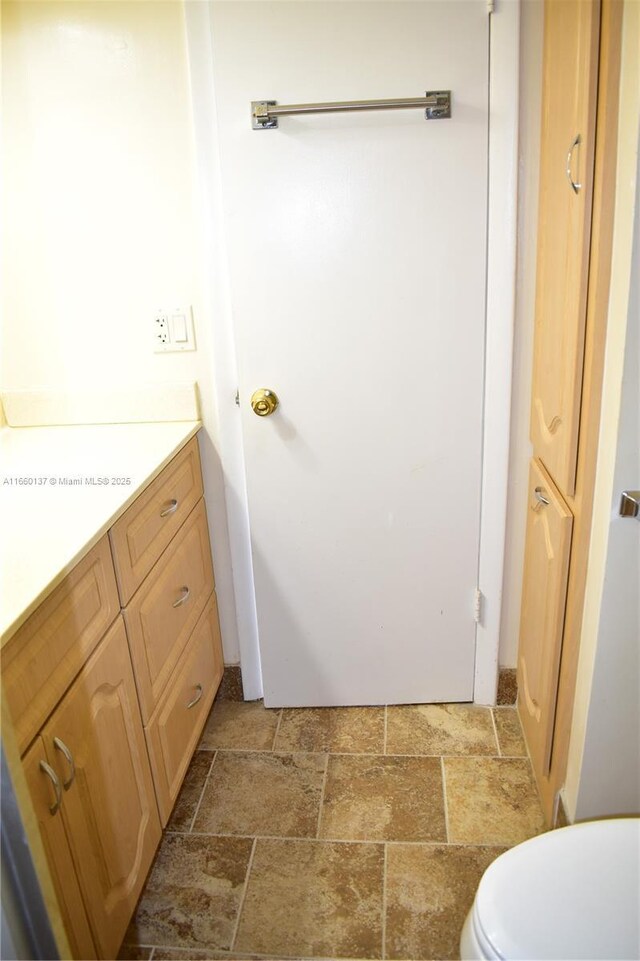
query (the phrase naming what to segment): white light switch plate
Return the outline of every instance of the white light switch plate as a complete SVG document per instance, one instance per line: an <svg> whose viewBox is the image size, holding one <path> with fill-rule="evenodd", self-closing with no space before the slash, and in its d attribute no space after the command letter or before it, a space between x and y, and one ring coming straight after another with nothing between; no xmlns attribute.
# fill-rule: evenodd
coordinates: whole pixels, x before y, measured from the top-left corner
<svg viewBox="0 0 640 961"><path fill-rule="evenodd" d="M154 353L191 351L196 349L192 311L191 306L167 309L163 307L154 313L153 325Z"/></svg>

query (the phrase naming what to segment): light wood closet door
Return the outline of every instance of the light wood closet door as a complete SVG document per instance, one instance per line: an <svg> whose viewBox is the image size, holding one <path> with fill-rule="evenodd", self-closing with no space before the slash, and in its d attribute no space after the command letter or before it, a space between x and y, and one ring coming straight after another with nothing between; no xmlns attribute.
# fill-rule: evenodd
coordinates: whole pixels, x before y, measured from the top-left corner
<svg viewBox="0 0 640 961"><path fill-rule="evenodd" d="M538 462L532 461L529 480L529 504L526 540L524 581L522 601L518 669L519 711L535 770L544 776L549 771L564 620L573 517L549 476Z"/></svg>
<svg viewBox="0 0 640 961"><path fill-rule="evenodd" d="M75 776L64 795L62 815L99 956L106 959L115 958L141 890L161 835L159 819L125 632L119 617L56 710L43 732L48 759L63 782L72 779L72 768L53 738L58 738L70 752L75 764Z"/></svg>
<svg viewBox="0 0 640 961"><path fill-rule="evenodd" d="M69 943L74 958L86 961L97 958L63 822L61 808L51 811L56 805L56 796L53 780L41 766L41 762L47 763L47 757L43 740L39 736L23 759L23 767L49 866L51 876Z"/></svg>
<svg viewBox="0 0 640 961"><path fill-rule="evenodd" d="M596 111L600 4L594 0L546 0L545 9L542 118L535 335L531 422L531 436L535 452L565 495L574 494L581 395L586 310Z"/></svg>

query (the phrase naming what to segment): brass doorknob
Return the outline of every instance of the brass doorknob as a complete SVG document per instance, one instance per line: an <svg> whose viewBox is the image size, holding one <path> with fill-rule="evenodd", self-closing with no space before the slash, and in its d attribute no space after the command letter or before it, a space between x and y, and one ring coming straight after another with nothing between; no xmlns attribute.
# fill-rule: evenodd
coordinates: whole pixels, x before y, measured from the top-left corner
<svg viewBox="0 0 640 961"><path fill-rule="evenodd" d="M262 417L268 416L274 413L279 404L278 396L268 388L262 388L255 391L251 397L251 406L255 414Z"/></svg>

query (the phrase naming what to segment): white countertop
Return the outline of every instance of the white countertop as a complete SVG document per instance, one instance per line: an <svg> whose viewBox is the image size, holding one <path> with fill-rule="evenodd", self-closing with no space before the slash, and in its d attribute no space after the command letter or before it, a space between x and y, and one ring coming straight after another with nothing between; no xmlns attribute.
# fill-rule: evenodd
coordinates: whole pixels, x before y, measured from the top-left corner
<svg viewBox="0 0 640 961"><path fill-rule="evenodd" d="M3 645L45 598L107 531L148 484L201 427L199 420L167 423L145 423L106 425L14 428L3 427L0 431L0 637Z"/></svg>

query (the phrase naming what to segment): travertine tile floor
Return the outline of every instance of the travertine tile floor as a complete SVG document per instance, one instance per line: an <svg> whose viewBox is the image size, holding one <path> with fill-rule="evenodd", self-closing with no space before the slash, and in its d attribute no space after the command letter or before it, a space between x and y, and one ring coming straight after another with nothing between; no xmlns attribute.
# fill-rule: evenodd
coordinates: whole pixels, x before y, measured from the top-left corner
<svg viewBox="0 0 640 961"><path fill-rule="evenodd" d="M480 877L490 862L507 848L545 829L516 711L508 706L491 709L466 705L266 710L261 702L216 701L174 811L120 956L129 960L248 958L448 959L457 957L460 930Z"/></svg>

